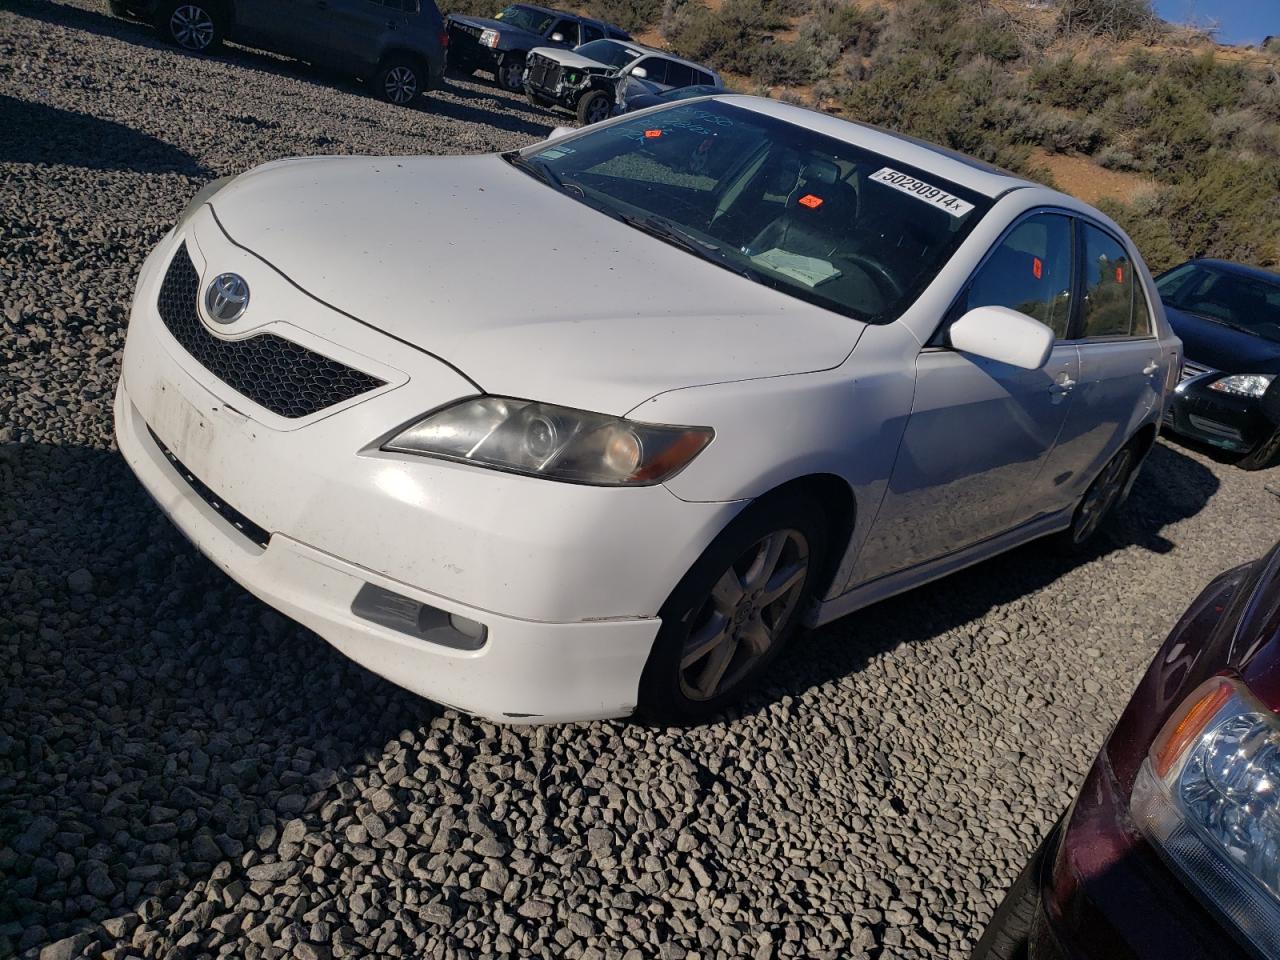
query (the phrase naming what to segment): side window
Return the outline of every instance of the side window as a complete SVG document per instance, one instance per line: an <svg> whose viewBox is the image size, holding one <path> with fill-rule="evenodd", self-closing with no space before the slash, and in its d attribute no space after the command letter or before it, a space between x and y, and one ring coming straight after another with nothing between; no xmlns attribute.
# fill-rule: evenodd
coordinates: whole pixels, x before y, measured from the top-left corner
<svg viewBox="0 0 1280 960"><path fill-rule="evenodd" d="M1125 336L1130 334L1133 303L1133 281L1131 261L1121 245L1109 235L1083 222L1083 281L1084 291L1082 335L1086 338Z"/></svg>
<svg viewBox="0 0 1280 960"><path fill-rule="evenodd" d="M1134 287L1132 337L1152 337L1153 324L1150 307L1142 286L1135 278L1133 282Z"/></svg>
<svg viewBox="0 0 1280 960"><path fill-rule="evenodd" d="M668 62L660 58L654 57L641 59L636 66L643 68L646 72L646 80L661 84L666 83L666 79Z"/></svg>
<svg viewBox="0 0 1280 960"><path fill-rule="evenodd" d="M1065 339L1070 315L1070 294L1072 283L1072 250L1071 223L1065 215L1043 213L1030 217L1018 224L999 244L971 281L965 298L964 311L980 306L1003 306L1019 311L1044 323L1052 329L1058 339Z"/></svg>
<svg viewBox="0 0 1280 960"><path fill-rule="evenodd" d="M715 86L715 79L709 74L699 71L695 71L694 79L693 83L697 85L708 86Z"/></svg>
<svg viewBox="0 0 1280 960"><path fill-rule="evenodd" d="M582 43L587 43L604 38L604 33L601 28L592 24L582 23Z"/></svg>
<svg viewBox="0 0 1280 960"><path fill-rule="evenodd" d="M561 19L554 24L547 35L549 37L554 34L558 33L563 36L563 42L571 46L575 46L579 45L578 34L578 25L576 21L565 19Z"/></svg>
<svg viewBox="0 0 1280 960"><path fill-rule="evenodd" d="M675 62L668 61L666 78L665 83L672 88L690 86L693 82L693 71L691 67Z"/></svg>

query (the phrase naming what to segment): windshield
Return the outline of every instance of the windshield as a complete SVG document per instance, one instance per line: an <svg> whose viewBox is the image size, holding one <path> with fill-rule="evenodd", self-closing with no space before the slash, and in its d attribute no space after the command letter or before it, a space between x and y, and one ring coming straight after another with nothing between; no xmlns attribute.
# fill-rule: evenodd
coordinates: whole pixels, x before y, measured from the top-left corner
<svg viewBox="0 0 1280 960"><path fill-rule="evenodd" d="M553 19L553 15L533 8L513 4L497 14L496 18L518 29L541 35L547 30Z"/></svg>
<svg viewBox="0 0 1280 960"><path fill-rule="evenodd" d="M640 56L640 52L611 40L595 40L579 46L575 48L575 52L585 57L606 65L617 68L629 64Z"/></svg>
<svg viewBox="0 0 1280 960"><path fill-rule="evenodd" d="M571 196L644 231L760 283L858 319L882 323L895 319L921 292L992 203L987 198L879 154L740 107L713 101L681 104L586 132L568 141L555 141L521 158L522 165Z"/></svg>
<svg viewBox="0 0 1280 960"><path fill-rule="evenodd" d="M1197 263L1187 263L1162 276L1156 283L1163 302L1175 309L1199 316L1280 343L1280 280L1273 282L1257 277L1238 274Z"/></svg>

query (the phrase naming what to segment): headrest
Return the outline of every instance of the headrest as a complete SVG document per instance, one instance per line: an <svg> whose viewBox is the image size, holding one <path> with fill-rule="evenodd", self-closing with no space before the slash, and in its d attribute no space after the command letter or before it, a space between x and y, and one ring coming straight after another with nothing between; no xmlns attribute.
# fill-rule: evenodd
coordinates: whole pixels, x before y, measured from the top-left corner
<svg viewBox="0 0 1280 960"><path fill-rule="evenodd" d="M802 178L809 183L833 184L838 178L838 168L833 162L825 160L815 159L807 162L802 173Z"/></svg>

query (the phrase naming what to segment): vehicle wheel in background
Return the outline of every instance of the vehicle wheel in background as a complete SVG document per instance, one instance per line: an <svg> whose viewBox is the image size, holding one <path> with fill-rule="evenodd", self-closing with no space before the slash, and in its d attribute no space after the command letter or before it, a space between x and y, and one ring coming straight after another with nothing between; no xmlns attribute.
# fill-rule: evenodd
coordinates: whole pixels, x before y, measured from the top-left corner
<svg viewBox="0 0 1280 960"><path fill-rule="evenodd" d="M579 122L584 126L599 122L608 118L611 114L611 102L608 94L604 91L594 90L587 93L578 101L577 114Z"/></svg>
<svg viewBox="0 0 1280 960"><path fill-rule="evenodd" d="M1085 551L1125 497L1132 471L1137 467L1137 453L1134 440L1130 440L1112 458L1093 481L1077 506L1070 527L1055 536L1053 544L1066 554L1077 554Z"/></svg>
<svg viewBox="0 0 1280 960"><path fill-rule="evenodd" d="M1250 471L1265 469L1275 464L1280 458L1280 428L1269 437L1261 441L1255 449L1237 461L1236 465L1242 469Z"/></svg>
<svg viewBox="0 0 1280 960"><path fill-rule="evenodd" d="M426 71L420 62L415 58L402 55L391 55L384 60L377 70L373 82L378 96L385 101L399 105L407 105L426 89Z"/></svg>
<svg viewBox="0 0 1280 960"><path fill-rule="evenodd" d="M499 86L508 91L517 93L523 91L523 79L525 64L524 57L516 53L509 53L503 55L494 72L496 82Z"/></svg>
<svg viewBox="0 0 1280 960"><path fill-rule="evenodd" d="M219 14L207 0L176 0L176 2L163 3L157 8L156 27L165 38L185 50L198 53L207 53L216 50L221 43L223 34Z"/></svg>
<svg viewBox="0 0 1280 960"><path fill-rule="evenodd" d="M660 612L662 624L641 679L639 713L650 721L689 724L708 719L742 696L763 674L795 630L813 594L826 552L826 522L822 509L810 498L786 494L761 500L746 509L713 542L676 587Z"/></svg>

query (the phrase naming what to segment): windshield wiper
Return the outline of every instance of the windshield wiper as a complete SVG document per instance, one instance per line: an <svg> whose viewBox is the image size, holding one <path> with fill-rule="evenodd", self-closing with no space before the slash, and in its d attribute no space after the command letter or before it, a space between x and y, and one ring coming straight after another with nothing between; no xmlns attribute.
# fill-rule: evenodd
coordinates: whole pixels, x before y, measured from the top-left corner
<svg viewBox="0 0 1280 960"><path fill-rule="evenodd" d="M734 272L750 280L770 286L757 272L741 264L724 252L722 248L683 231L666 219L652 215L640 216L629 214L617 214L617 218L631 227Z"/></svg>
<svg viewBox="0 0 1280 960"><path fill-rule="evenodd" d="M565 186L562 180L543 162L532 160L517 150L513 150L499 155L510 164L533 175L559 190L563 191Z"/></svg>

